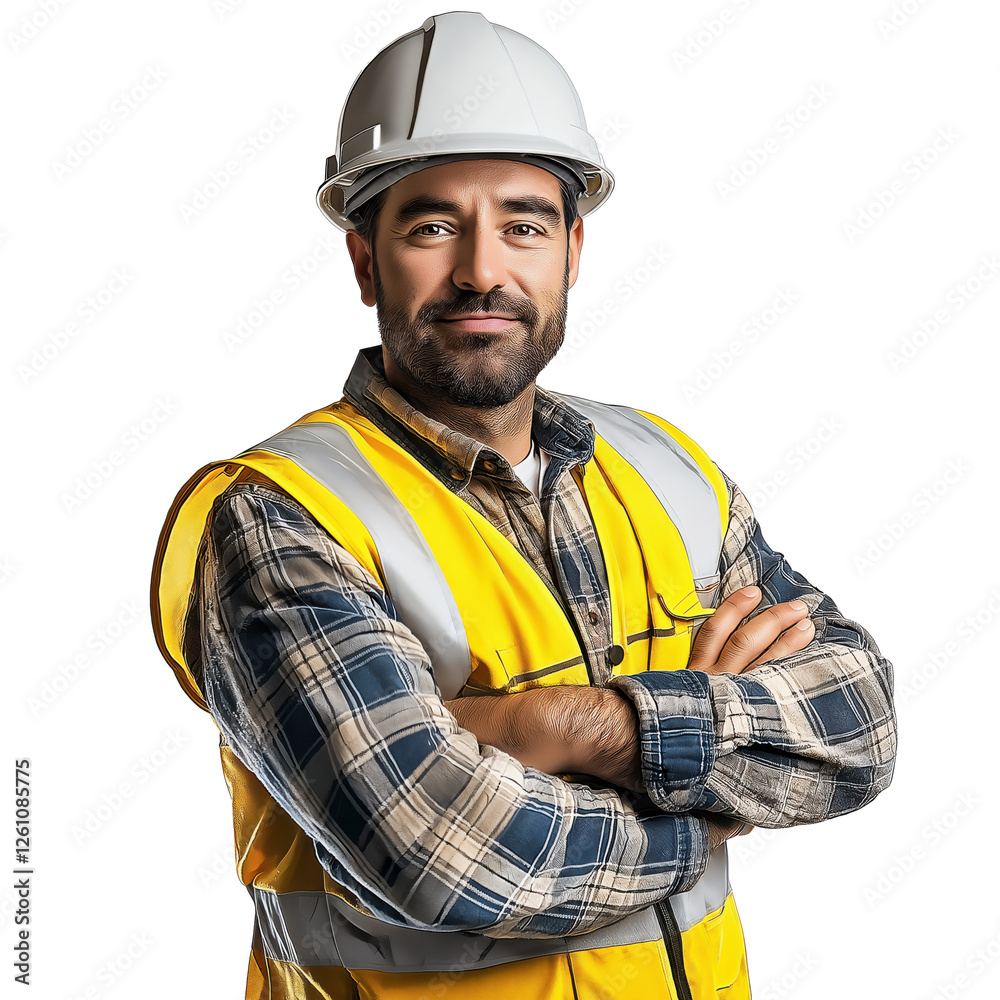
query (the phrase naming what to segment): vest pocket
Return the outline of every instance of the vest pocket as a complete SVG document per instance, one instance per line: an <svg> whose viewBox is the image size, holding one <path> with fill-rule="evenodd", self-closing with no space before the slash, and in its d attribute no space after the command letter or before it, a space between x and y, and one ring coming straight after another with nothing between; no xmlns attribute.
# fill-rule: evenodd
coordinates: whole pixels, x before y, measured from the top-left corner
<svg viewBox="0 0 1000 1000"><path fill-rule="evenodd" d="M727 1000L750 1000L750 991L745 958L745 944L734 898L731 892L722 906L682 933L682 941L686 973L691 987L693 1000L716 1000L723 997Z"/></svg>
<svg viewBox="0 0 1000 1000"><path fill-rule="evenodd" d="M697 588L681 600L674 600L670 604L663 593L656 592L658 608L653 609L655 615L661 611L666 615L672 629L679 636L683 636L686 644L686 651L682 662L658 669L678 669L686 667L697 634L702 625L711 617L715 610L714 600L718 593L719 585L717 580L701 588ZM674 654L676 660L676 648Z"/></svg>

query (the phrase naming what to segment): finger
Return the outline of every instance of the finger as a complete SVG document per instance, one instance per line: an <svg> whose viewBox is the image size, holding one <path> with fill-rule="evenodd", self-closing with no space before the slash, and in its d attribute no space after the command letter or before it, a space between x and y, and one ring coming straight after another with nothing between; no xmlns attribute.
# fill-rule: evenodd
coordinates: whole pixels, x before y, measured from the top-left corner
<svg viewBox="0 0 1000 1000"><path fill-rule="evenodd" d="M708 832L710 850L715 850L724 843L728 838L728 828L721 823L713 819L707 819L706 821Z"/></svg>
<svg viewBox="0 0 1000 1000"><path fill-rule="evenodd" d="M739 673L748 667L771 646L784 630L791 627L808 615L807 605L803 601L795 600L768 607L750 621L736 629L727 640L716 662L714 672L726 672Z"/></svg>
<svg viewBox="0 0 1000 1000"><path fill-rule="evenodd" d="M727 640L742 619L746 617L761 600L761 591L754 585L737 591L719 605L712 616L701 625L694 641L687 668L713 672L713 667Z"/></svg>
<svg viewBox="0 0 1000 1000"><path fill-rule="evenodd" d="M815 624L811 619L805 618L781 633L772 645L752 663L740 671L748 670L798 651L806 647L813 640L815 633Z"/></svg>

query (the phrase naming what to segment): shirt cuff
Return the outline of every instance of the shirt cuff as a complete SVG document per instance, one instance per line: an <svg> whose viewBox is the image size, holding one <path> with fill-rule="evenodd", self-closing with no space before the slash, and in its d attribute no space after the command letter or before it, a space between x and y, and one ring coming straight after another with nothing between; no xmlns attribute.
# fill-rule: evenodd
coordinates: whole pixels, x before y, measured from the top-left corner
<svg viewBox="0 0 1000 1000"><path fill-rule="evenodd" d="M678 830L678 837L684 849L684 853L679 853L682 862L679 885L672 891L671 895L689 890L695 886L705 873L711 854L710 834L707 819L703 815L689 814L679 814L674 819L686 821L682 830Z"/></svg>
<svg viewBox="0 0 1000 1000"><path fill-rule="evenodd" d="M704 787L715 763L715 732L708 673L682 669L613 676L607 686L616 688L634 703L639 719L642 780L650 799L661 809L672 812L685 812L699 807Z"/></svg>

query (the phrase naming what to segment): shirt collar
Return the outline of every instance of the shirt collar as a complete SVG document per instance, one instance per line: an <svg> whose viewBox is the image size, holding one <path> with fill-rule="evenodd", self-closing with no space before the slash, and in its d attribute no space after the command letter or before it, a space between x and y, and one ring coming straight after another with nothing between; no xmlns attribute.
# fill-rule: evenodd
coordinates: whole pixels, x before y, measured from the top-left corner
<svg viewBox="0 0 1000 1000"><path fill-rule="evenodd" d="M486 473L483 462L509 467L506 460L483 443L417 410L386 381L381 344L360 350L344 386L344 397L397 443L412 454L448 486L457 492L467 486L474 471ZM594 447L594 428L591 421L573 409L559 396L536 385L533 405L532 434L539 446L555 458L566 460L569 465L586 464L592 456Z"/></svg>

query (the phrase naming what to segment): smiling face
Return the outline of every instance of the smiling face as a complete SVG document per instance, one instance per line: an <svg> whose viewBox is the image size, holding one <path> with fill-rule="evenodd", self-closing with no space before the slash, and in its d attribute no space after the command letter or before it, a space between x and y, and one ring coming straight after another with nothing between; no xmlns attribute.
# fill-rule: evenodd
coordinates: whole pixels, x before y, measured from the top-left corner
<svg viewBox="0 0 1000 1000"><path fill-rule="evenodd" d="M559 179L544 169L518 161L488 159L450 162L411 173L390 187L374 235L374 259L358 233L348 233L348 244L365 304L376 305L388 375L412 396L480 408L504 406L523 393L556 353L564 338L568 289L576 280L583 233L579 217L566 234Z"/></svg>

